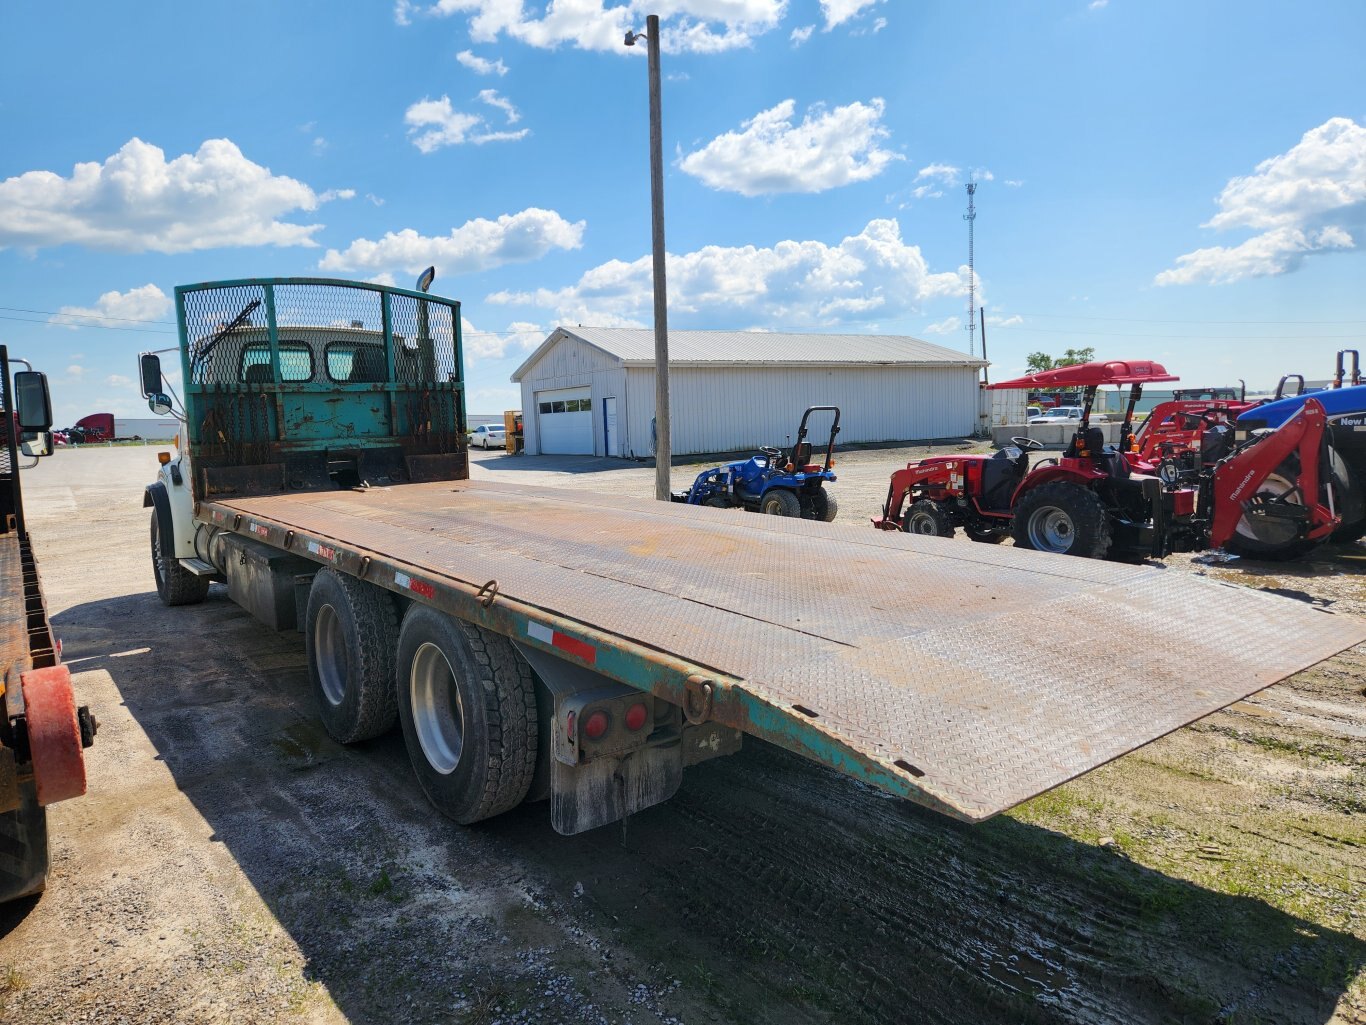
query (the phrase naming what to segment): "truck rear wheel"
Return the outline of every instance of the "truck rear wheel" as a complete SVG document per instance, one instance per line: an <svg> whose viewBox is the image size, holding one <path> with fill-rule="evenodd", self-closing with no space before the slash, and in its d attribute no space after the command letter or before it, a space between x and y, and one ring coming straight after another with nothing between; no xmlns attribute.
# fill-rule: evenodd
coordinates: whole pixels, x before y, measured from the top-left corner
<svg viewBox="0 0 1366 1025"><path fill-rule="evenodd" d="M330 736L342 745L378 737L392 728L397 716L394 682L394 656L398 635L397 617L392 599L384 590L326 568L316 573L309 595L305 621L305 642L310 676L323 725Z"/></svg>
<svg viewBox="0 0 1366 1025"><path fill-rule="evenodd" d="M536 764L538 732L535 685L531 670L507 638L451 617L423 605L414 604L404 617L398 644L399 715L409 756L422 788L436 809L464 826L502 813L520 804L529 792Z"/></svg>
<svg viewBox="0 0 1366 1025"><path fill-rule="evenodd" d="M164 551L165 545L161 536L158 514L154 508L151 517L150 538L152 562L157 591L163 603L168 606L179 606L199 603L205 600L210 586L210 578L195 575L180 565L179 561Z"/></svg>
<svg viewBox="0 0 1366 1025"><path fill-rule="evenodd" d="M20 784L20 805L17 809L0 815L0 903L19 898L39 894L44 890L49 864L49 855L46 810L37 803L36 789L32 781Z"/></svg>
<svg viewBox="0 0 1366 1025"><path fill-rule="evenodd" d="M1093 490L1073 484L1059 482L1041 486L1025 494L1018 502L1012 517L1012 536L1016 546L1041 551L1101 559L1106 557L1111 543L1111 524L1104 504Z"/></svg>

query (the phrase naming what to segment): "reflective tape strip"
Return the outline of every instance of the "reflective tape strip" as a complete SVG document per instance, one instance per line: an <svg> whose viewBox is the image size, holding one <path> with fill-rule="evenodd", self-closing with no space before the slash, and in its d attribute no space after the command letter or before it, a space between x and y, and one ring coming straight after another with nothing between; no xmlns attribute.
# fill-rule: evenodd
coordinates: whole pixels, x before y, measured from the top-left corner
<svg viewBox="0 0 1366 1025"><path fill-rule="evenodd" d="M562 650L577 657L590 664L596 664L596 648L580 640L535 622L529 622L527 632L529 637Z"/></svg>

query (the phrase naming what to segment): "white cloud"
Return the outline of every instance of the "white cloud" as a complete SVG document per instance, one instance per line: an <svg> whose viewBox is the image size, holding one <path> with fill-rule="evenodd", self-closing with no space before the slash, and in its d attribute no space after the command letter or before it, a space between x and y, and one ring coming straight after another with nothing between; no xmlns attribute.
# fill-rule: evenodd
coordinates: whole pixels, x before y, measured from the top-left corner
<svg viewBox="0 0 1366 1025"><path fill-rule="evenodd" d="M106 387L121 389L131 389L136 386L133 379L123 375L117 374L109 374L105 380Z"/></svg>
<svg viewBox="0 0 1366 1025"><path fill-rule="evenodd" d="M986 323L996 326L1005 327L1022 325L1025 319L1019 314L1004 317L1000 316L987 316Z"/></svg>
<svg viewBox="0 0 1366 1025"><path fill-rule="evenodd" d="M1088 10L1098 10L1102 9L1108 5L1109 0L1091 0L1088 6Z"/></svg>
<svg viewBox="0 0 1366 1025"><path fill-rule="evenodd" d="M1176 267L1157 274L1155 284L1230 283L1249 277L1278 275L1297 269L1309 253L1356 249L1356 239L1366 227L1366 128L1347 118L1334 118L1307 132L1290 151L1259 163L1252 175L1231 179L1218 198L1219 212L1202 226L1218 230L1247 229L1261 233L1230 247L1204 247L1176 258Z"/></svg>
<svg viewBox="0 0 1366 1025"><path fill-rule="evenodd" d="M550 332L533 322L511 322L505 332L478 331L472 323L462 317L462 348L467 361L483 359L494 360L531 351L543 342Z"/></svg>
<svg viewBox="0 0 1366 1025"><path fill-rule="evenodd" d="M814 30L815 25L807 25L802 27L794 28L790 34L790 40L794 47L798 47L809 40Z"/></svg>
<svg viewBox="0 0 1366 1025"><path fill-rule="evenodd" d="M469 50L465 50L457 53L456 58L459 63L479 75L486 75L495 74L501 77L506 75L508 70L501 59L492 61L479 57Z"/></svg>
<svg viewBox="0 0 1366 1025"><path fill-rule="evenodd" d="M829 31L850 20L857 17L866 10L884 0L820 0L820 7L825 20L825 26L824 31ZM881 19L885 25L885 20Z"/></svg>
<svg viewBox="0 0 1366 1025"><path fill-rule="evenodd" d="M82 378L85 373L85 369L82 365L73 364L66 367L66 377L76 379Z"/></svg>
<svg viewBox="0 0 1366 1025"><path fill-rule="evenodd" d="M631 53L622 43L626 31L642 29L647 13L659 13L662 24L661 48L672 53L688 52L711 53L751 46L755 37L776 28L785 12L788 0L664 0L646 5L632 3L609 6L602 0L554 0L529 7L521 0L442 0L422 10L407 0L400 0L394 15L399 24L408 24L415 14L437 17L468 15L469 36L475 43L492 43L504 36L537 48L554 49L566 44L584 50Z"/></svg>
<svg viewBox="0 0 1366 1025"><path fill-rule="evenodd" d="M912 314L926 299L966 294L966 268L946 273L931 273L918 247L904 243L896 220L873 220L857 235L847 237L834 247L818 241L782 241L770 248L709 246L695 252L667 257L671 318L697 326L731 326L738 322L785 327L828 327ZM572 287L523 293L500 292L488 297L491 303L528 305L553 310L558 320L604 326L640 326L649 320L652 300L651 257L644 256L634 262L610 261L588 271Z"/></svg>
<svg viewBox="0 0 1366 1025"><path fill-rule="evenodd" d="M377 242L358 238L344 251L329 250L319 264L320 270L381 274L398 269L414 275L434 264L443 277L476 272L510 263L526 262L540 258L554 249L580 248L585 221L568 222L555 211L529 207L519 213L501 215L496 221L480 218L469 221L442 237L423 237L411 228L389 233Z"/></svg>
<svg viewBox="0 0 1366 1025"><path fill-rule="evenodd" d="M946 335L963 329L964 326L960 317L954 316L926 326L923 330L925 334L934 335Z"/></svg>
<svg viewBox="0 0 1366 1025"><path fill-rule="evenodd" d="M516 124L520 119L520 114L510 100L502 96L492 89L484 89L478 95L478 100L503 111L509 124Z"/></svg>
<svg viewBox="0 0 1366 1025"><path fill-rule="evenodd" d="M246 158L235 144L226 139L205 140L196 153L182 155L168 162L162 149L134 138L102 163L77 163L69 179L50 171L31 171L0 182L0 248L15 246L33 249L68 244L113 251L178 253L232 246L315 246L312 236L322 225L299 225L279 219L296 211L312 211L337 193L319 195L301 181L275 174Z"/></svg>
<svg viewBox="0 0 1366 1025"><path fill-rule="evenodd" d="M794 101L789 99L743 123L741 132L728 132L677 162L680 169L716 189L736 192L748 196L776 193L813 193L873 178L901 156L878 145L890 134L881 123L884 101L876 97L867 104L856 102L829 110L819 105L811 108L800 125L793 126Z"/></svg>
<svg viewBox="0 0 1366 1025"><path fill-rule="evenodd" d="M426 98L408 107L404 118L414 145L426 155L444 147L469 143L477 145L495 141L515 141L526 136L530 130L522 129L514 132L490 130L482 116L454 111L448 97L443 95L439 101Z"/></svg>
<svg viewBox="0 0 1366 1025"><path fill-rule="evenodd" d="M110 291L99 296L94 307L61 306L57 314L49 318L49 323L64 326L134 327L134 322L160 321L171 313L172 305L170 298L157 286L151 283L122 293Z"/></svg>

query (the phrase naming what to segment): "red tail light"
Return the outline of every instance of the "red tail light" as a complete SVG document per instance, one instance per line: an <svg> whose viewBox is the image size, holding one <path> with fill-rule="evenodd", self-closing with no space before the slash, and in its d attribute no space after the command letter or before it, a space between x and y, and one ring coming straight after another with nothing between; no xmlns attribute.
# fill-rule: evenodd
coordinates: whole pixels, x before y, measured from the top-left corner
<svg viewBox="0 0 1366 1025"><path fill-rule="evenodd" d="M609 723L607 713L599 709L594 711L587 716L584 725L584 733L587 738L593 740L599 739L606 734Z"/></svg>
<svg viewBox="0 0 1366 1025"><path fill-rule="evenodd" d="M645 725L647 718L647 707L642 701L629 706L624 718L626 727L632 731L638 731Z"/></svg>

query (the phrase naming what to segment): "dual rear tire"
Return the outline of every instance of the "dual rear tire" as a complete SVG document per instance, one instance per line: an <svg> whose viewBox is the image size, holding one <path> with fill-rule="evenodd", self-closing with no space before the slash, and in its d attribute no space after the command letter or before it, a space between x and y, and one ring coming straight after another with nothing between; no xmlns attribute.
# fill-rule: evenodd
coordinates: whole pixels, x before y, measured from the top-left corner
<svg viewBox="0 0 1366 1025"><path fill-rule="evenodd" d="M308 604L305 633L310 675L323 726L338 743L350 744L382 735L399 722L414 771L430 802L445 815L464 825L510 811L527 796L535 769L538 735L535 683L531 670L508 639L417 603L409 606L400 623L393 598L385 590L324 568L315 576Z"/></svg>

